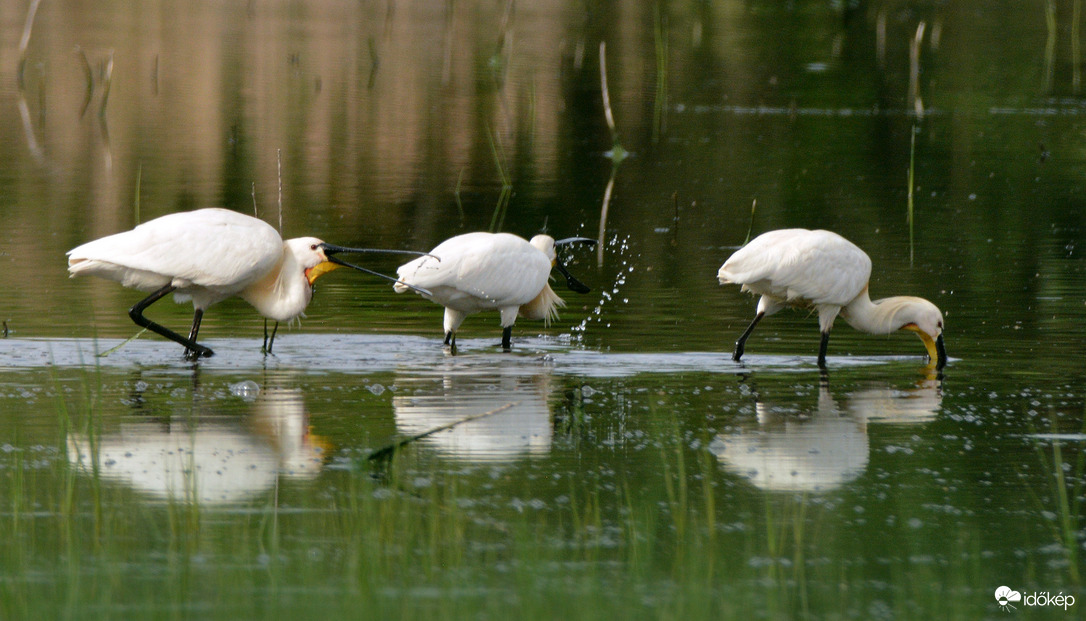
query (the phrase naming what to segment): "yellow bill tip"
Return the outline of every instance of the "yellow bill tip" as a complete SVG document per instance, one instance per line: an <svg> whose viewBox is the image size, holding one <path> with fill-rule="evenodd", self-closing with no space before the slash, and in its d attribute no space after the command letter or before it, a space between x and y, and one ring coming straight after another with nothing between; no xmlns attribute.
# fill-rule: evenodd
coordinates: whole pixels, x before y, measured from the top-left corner
<svg viewBox="0 0 1086 621"><path fill-rule="evenodd" d="M928 334L920 329L914 324L909 323L901 329L912 331L916 333L922 341L927 351L929 358L929 364L934 365L941 361L938 349L935 340Z"/></svg>

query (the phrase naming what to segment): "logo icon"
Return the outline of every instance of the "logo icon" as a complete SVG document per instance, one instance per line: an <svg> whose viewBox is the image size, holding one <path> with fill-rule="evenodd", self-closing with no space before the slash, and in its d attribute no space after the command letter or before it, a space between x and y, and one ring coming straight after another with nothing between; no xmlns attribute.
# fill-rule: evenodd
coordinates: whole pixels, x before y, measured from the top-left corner
<svg viewBox="0 0 1086 621"><path fill-rule="evenodd" d="M1006 586L1000 586L995 591L994 595L1000 608L1008 612L1016 607L1011 604L1011 602L1019 602L1023 599L1021 593Z"/></svg>

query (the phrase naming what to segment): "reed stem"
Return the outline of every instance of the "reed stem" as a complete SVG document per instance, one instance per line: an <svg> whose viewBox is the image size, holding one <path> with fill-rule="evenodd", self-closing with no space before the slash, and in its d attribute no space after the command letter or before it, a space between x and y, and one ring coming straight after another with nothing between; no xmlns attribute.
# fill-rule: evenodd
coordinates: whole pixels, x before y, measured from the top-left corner
<svg viewBox="0 0 1086 621"><path fill-rule="evenodd" d="M17 81L20 91L25 89L24 75L27 58L27 51L37 11L39 7L41 0L32 0L27 16L21 38L19 44L19 58L17 72Z"/></svg>
<svg viewBox="0 0 1086 621"><path fill-rule="evenodd" d="M910 135L910 154L908 174L907 207L907 219L909 231L909 251L910 267L913 266L914 260L914 190L915 138L919 128L915 125L911 128Z"/></svg>

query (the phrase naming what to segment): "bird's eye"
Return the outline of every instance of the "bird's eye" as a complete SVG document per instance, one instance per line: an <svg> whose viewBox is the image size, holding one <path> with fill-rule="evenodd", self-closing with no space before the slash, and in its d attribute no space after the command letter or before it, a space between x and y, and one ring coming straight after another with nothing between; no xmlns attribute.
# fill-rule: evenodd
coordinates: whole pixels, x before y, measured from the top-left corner
<svg viewBox="0 0 1086 621"><path fill-rule="evenodd" d="M318 249L318 245L316 244L311 245L311 251L315 251Z"/></svg>

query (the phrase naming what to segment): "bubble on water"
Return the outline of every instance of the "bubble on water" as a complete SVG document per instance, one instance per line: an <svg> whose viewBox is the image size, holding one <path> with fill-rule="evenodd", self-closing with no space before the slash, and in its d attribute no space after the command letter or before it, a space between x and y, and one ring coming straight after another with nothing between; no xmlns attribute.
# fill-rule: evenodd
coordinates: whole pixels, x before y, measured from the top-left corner
<svg viewBox="0 0 1086 621"><path fill-rule="evenodd" d="M367 386L366 387L370 392L376 396L380 396L387 389L382 385L378 383L374 383Z"/></svg>
<svg viewBox="0 0 1086 621"><path fill-rule="evenodd" d="M255 381L249 380L246 380L230 385L230 393L247 401L252 401L256 399L260 392L260 386Z"/></svg>

